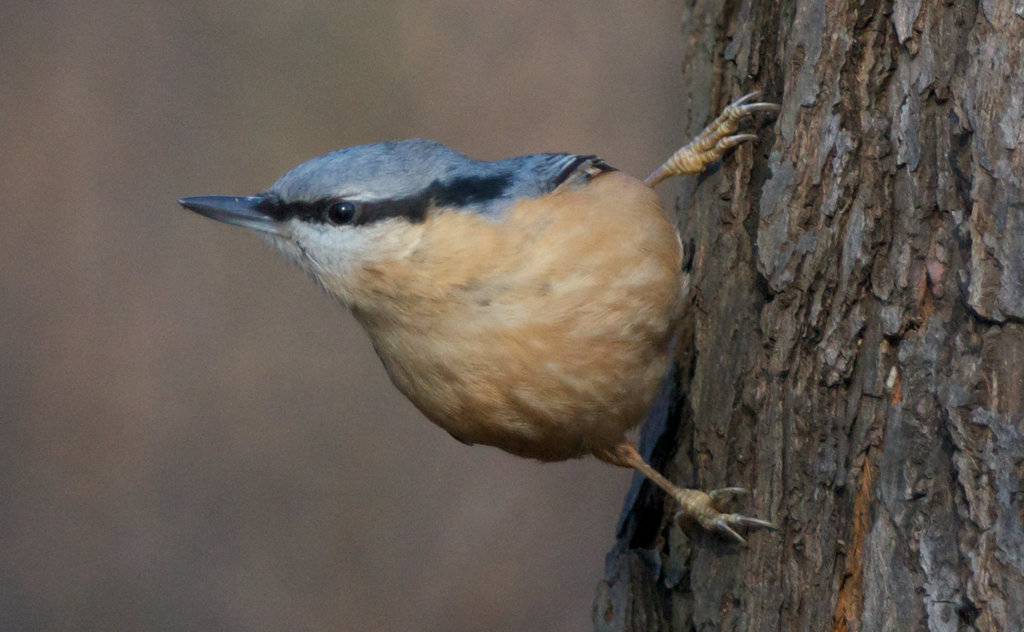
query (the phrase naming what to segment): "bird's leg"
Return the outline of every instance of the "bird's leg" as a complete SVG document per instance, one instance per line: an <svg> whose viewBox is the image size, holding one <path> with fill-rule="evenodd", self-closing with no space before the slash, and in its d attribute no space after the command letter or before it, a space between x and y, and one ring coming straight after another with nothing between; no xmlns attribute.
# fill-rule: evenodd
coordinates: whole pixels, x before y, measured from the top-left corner
<svg viewBox="0 0 1024 632"><path fill-rule="evenodd" d="M670 177L678 175L699 174L709 165L720 159L727 150L743 142L756 139L754 134L736 134L741 119L758 111L776 111L780 108L777 104L761 102L746 103L758 97L761 92L753 92L738 99L727 106L720 115L689 143L677 151L660 167L645 180L645 184L651 187Z"/></svg>
<svg viewBox="0 0 1024 632"><path fill-rule="evenodd" d="M739 514L722 513L722 508L727 501L736 496L747 493L745 489L736 487L723 488L708 492L676 486L646 462L632 443L624 440L612 449L596 454L598 458L614 465L634 468L660 487L681 506L674 518L690 518L707 530L730 538L744 544L745 540L734 528L760 528L777 529L773 523Z"/></svg>

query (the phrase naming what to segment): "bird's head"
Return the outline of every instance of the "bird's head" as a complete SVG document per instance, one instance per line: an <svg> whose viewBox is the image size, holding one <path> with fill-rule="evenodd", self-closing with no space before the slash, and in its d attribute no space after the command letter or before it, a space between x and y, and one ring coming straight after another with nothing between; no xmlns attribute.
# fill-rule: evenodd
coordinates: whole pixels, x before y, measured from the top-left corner
<svg viewBox="0 0 1024 632"><path fill-rule="evenodd" d="M352 273L369 265L379 267L412 255L429 220L440 213L470 212L500 223L503 211L519 199L539 197L552 191L593 157L570 154L537 154L495 161L476 161L438 142L416 139L349 147L309 160L292 169L265 191L255 196L203 196L182 198L178 202L187 209L223 222L251 228L308 271L330 292L343 301L352 305ZM472 240L474 235L464 235L465 240Z"/></svg>
<svg viewBox="0 0 1024 632"><path fill-rule="evenodd" d="M412 140L350 147L309 160L292 169L266 190L254 196L203 196L182 198L178 202L187 209L216 220L253 229L287 256L309 271L329 290L341 290L349 271L367 261L400 256L433 204L431 193L432 183L446 181L466 159L462 154L432 141Z"/></svg>

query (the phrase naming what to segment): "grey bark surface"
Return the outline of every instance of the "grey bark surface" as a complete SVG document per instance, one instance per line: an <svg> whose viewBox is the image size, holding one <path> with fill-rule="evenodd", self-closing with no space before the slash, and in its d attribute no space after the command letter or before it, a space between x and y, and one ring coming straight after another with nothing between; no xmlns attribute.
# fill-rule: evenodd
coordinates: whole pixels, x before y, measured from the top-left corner
<svg viewBox="0 0 1024 632"><path fill-rule="evenodd" d="M759 139L731 153L716 172L681 182L677 216L683 240L692 251L690 316L681 338L679 370L646 426L641 446L655 465L680 485L709 489L739 484L753 492L733 510L775 521L780 531L751 533L747 548L672 523L672 506L647 483L635 483L595 601L594 626L600 631L711 630L1023 630L1024 626L1024 135L1024 3L1020 0L855 2L796 0L771 3L743 0L688 2L682 19L683 83L692 98L679 141L696 132L730 100L756 88L783 107L776 120L754 126Z"/></svg>

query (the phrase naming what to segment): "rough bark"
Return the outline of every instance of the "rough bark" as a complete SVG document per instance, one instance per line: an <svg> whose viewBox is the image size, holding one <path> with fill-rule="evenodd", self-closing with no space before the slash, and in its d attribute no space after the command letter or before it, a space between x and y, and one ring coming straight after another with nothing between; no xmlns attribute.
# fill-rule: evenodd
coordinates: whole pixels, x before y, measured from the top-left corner
<svg viewBox="0 0 1024 632"><path fill-rule="evenodd" d="M757 129L759 140L732 153L717 172L683 184L677 211L681 234L693 250L691 320L681 343L679 375L645 430L644 444L653 462L680 484L708 489L741 484L753 492L736 510L775 521L781 531L753 533L745 548L673 524L663 497L640 482L629 499L595 604L597 630L1024 630L1024 194L1024 4L1019 0L967 2L791 0L689 1L683 21L684 83L692 96L687 132L694 133L730 99L758 87L783 107L776 120Z"/></svg>

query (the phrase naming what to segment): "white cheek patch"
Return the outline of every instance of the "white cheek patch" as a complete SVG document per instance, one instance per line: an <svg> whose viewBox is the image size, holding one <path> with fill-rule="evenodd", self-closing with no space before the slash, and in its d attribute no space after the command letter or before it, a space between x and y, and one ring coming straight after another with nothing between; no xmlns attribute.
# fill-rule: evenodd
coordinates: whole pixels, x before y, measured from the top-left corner
<svg viewBox="0 0 1024 632"><path fill-rule="evenodd" d="M259 231L258 235L275 250L281 253L290 261L296 264L303 269L316 275L316 261L310 258L301 245L284 235L273 233L263 233L263 231ZM287 234L287 230L281 232Z"/></svg>
<svg viewBox="0 0 1024 632"><path fill-rule="evenodd" d="M288 258L310 272L326 287L346 287L353 272L365 266L405 259L415 250L423 233L423 225L398 218L394 218L360 226L334 226L329 224L309 223L293 219L284 225L278 234L262 233L263 238Z"/></svg>

